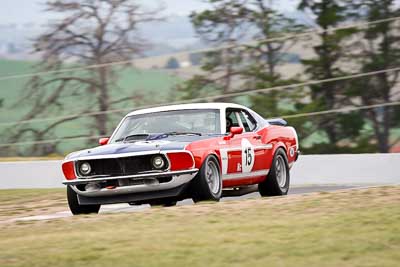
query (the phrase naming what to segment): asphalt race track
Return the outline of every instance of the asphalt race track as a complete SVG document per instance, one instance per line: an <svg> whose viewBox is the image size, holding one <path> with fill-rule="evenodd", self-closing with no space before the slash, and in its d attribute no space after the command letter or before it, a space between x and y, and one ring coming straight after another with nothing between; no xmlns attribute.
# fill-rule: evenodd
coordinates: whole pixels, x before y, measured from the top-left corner
<svg viewBox="0 0 400 267"><path fill-rule="evenodd" d="M367 154L337 155L302 155L294 165L291 171L291 186L316 185L370 185L379 185L400 183L400 153L394 153L392 154ZM0 189L8 189L59 188L63 186L62 182L64 178L61 169L61 161L57 160L38 161L0 162L0 168L1 178Z"/></svg>
<svg viewBox="0 0 400 267"><path fill-rule="evenodd" d="M343 190L361 187L364 186L348 185L317 185L313 186L300 186L292 187L289 192L290 195L303 194L313 193L318 192L330 192L339 190ZM135 206L131 206L127 204L117 204L113 205L106 205L102 206L100 213L109 213L132 212L139 212L144 210L148 210L150 207L149 205ZM35 216L26 217L22 217L12 220L15 221L20 221L43 220L51 220L68 217L71 217L72 215L66 206L65 211L52 214ZM237 197L226 197L221 199L221 201L228 201L244 199L255 198L260 198L259 193L255 192L243 196ZM187 205L193 205L192 201L188 199L178 203L178 206Z"/></svg>

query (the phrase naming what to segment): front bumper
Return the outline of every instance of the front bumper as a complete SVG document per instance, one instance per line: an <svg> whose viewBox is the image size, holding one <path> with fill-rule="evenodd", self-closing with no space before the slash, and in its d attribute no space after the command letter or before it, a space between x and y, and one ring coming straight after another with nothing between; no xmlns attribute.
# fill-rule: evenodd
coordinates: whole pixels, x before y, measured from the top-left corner
<svg viewBox="0 0 400 267"><path fill-rule="evenodd" d="M198 172L198 169L191 169L189 170L154 173L148 173L135 175L114 177L83 178L79 178L75 180L66 180L62 183L69 186L80 196L87 197L103 197L119 195L138 193L167 190L179 187L187 183L193 179ZM113 188L104 188L93 191L85 191L81 190L76 186L80 185L84 185L92 183L100 183L110 181L116 181L123 180L144 180L143 184L120 186ZM155 182L155 178L172 177L170 181L163 183L159 183Z"/></svg>
<svg viewBox="0 0 400 267"><path fill-rule="evenodd" d="M178 200L185 198L185 193L187 188L190 184L184 184L177 187L170 189L166 190L145 192L119 195L104 196L94 197L89 197L78 195L78 200L80 205L101 205L108 204L127 203L135 205L152 203L151 202L156 199L158 200L161 199L174 198L178 197Z"/></svg>

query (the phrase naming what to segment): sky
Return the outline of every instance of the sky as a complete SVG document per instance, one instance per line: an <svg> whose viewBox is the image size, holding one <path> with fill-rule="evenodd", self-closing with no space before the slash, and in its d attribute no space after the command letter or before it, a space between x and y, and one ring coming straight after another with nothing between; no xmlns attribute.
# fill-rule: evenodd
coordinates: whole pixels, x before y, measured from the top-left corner
<svg viewBox="0 0 400 267"><path fill-rule="evenodd" d="M45 0L1 0L0 15L0 24L7 24L14 23L18 24L31 22L42 23L49 19L43 15L42 11L44 8L44 4ZM163 2L166 7L165 14L172 15L181 15L185 16L189 14L194 10L202 10L208 6L201 0L137 0L140 2L149 6L153 6ZM280 0L277 6L280 10L293 10L296 5L297 0Z"/></svg>

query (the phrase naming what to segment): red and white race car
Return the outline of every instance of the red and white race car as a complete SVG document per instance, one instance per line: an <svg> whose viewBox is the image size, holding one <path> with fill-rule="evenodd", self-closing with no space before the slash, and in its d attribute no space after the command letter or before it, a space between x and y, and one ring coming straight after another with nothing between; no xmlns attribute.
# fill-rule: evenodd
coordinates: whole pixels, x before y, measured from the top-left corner
<svg viewBox="0 0 400 267"><path fill-rule="evenodd" d="M299 154L297 134L294 128L286 126L286 122L282 120L266 120L252 110L240 105L224 103L205 103L169 106L140 110L129 113L120 123L110 138L101 138L99 147L71 153L63 162L62 169L66 179L68 203L73 214L97 213L103 204L126 203L134 205L145 204L169 206L175 205L177 201L191 197L194 201L211 200L217 201L224 195L230 196L245 194L257 188L262 196L287 195L290 178L289 171Z"/></svg>

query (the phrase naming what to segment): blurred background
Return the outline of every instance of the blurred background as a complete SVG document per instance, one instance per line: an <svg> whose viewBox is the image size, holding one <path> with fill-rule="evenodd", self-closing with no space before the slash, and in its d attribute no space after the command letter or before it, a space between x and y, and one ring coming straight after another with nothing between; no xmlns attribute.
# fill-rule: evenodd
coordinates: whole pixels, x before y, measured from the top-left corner
<svg viewBox="0 0 400 267"><path fill-rule="evenodd" d="M0 157L60 157L73 151L97 145L97 139L110 135L123 116L130 111L146 107L176 103L215 102L233 102L248 106L267 118L283 117L298 130L302 153L309 154L400 152L400 30L400 1L388 0L288 0L284 1L264 0L55 0L3 0L0 12Z"/></svg>

